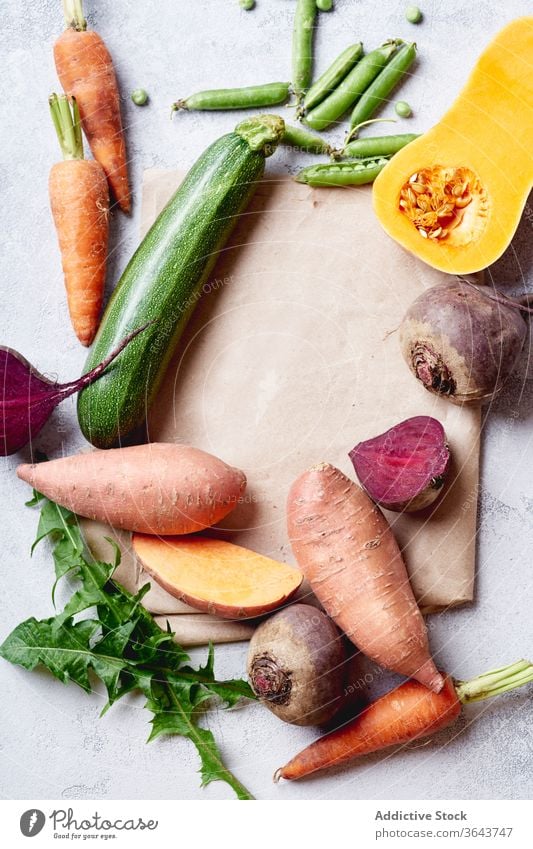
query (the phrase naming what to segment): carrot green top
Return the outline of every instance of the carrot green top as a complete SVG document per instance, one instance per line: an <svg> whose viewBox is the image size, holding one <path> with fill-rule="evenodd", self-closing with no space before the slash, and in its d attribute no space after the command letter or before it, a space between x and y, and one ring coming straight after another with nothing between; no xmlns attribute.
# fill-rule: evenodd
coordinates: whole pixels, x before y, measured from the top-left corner
<svg viewBox="0 0 533 849"><path fill-rule="evenodd" d="M83 15L82 0L62 0L65 21L68 28L72 28L78 31L85 31L87 27L87 23Z"/></svg>
<svg viewBox="0 0 533 849"><path fill-rule="evenodd" d="M49 98L50 111L59 141L64 159L68 160L79 159L84 159L83 145L79 112L75 97L70 98L66 95L58 95L54 93Z"/></svg>
<svg viewBox="0 0 533 849"><path fill-rule="evenodd" d="M468 703L483 700L517 688L533 681L533 664L526 660L522 660L508 666L490 671L467 682L455 682L455 687L459 700L463 703Z"/></svg>

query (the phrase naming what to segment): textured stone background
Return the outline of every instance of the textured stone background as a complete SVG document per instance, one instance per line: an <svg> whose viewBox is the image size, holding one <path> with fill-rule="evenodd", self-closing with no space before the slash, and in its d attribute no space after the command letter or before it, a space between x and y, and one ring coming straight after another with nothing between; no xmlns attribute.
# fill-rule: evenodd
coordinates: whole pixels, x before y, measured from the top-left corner
<svg viewBox="0 0 533 849"><path fill-rule="evenodd" d="M237 0L107 0L85 0L87 18L105 39L113 55L120 80L135 201L133 217L114 216L108 285L113 286L137 242L141 170L150 166L187 168L210 141L235 125L233 114L191 114L169 119L169 103L200 88L289 78L292 1L258 0L254 13L240 11ZM45 373L67 379L78 373L86 357L70 330L47 194L47 172L59 153L47 110L47 95L57 87L50 46L63 27L59 0L3 0L1 38L4 98L0 134L3 225L0 276L3 297L2 342L20 350ZM75 686L64 687L42 671L31 674L1 662L2 719L0 793L7 798L228 798L231 792L221 783L199 791L195 750L184 740L159 740L146 747L148 715L137 698L122 701L101 720L102 694L86 696ZM393 757L377 756L323 779L275 787L269 779L277 766L316 735L314 731L282 726L266 712L254 706L213 717L211 723L229 765L259 798L531 798L533 787L533 709L530 690L467 710L460 724L428 744ZM477 604L431 619L431 637L440 664L462 679L533 652L533 627L531 613L533 514L531 479L533 388L527 347L522 365L489 415L484 432L480 508ZM532 10L528 0L423 2L424 24L414 28L404 20L404 1L336 0L337 13L321 16L316 43L318 71L349 42L361 38L369 48L393 35L417 40L421 52L415 75L401 91L416 114L397 131L423 130L436 121L460 89L479 52L502 25ZM20 457L4 460L0 486L3 528L3 592L1 636L25 617L50 615L51 560L44 546L28 558L37 517L22 506L28 492L12 473ZM533 216L529 206L512 247L491 271L495 281L517 291L531 285L531 244ZM41 435L38 446L52 457L84 447L76 424L74 402L66 402ZM246 648L238 645L217 652L220 675L241 672ZM278 154L277 166L292 174L307 160L304 155ZM126 95L139 85L151 92L150 106L139 110ZM391 684L389 676L373 684L374 690Z"/></svg>

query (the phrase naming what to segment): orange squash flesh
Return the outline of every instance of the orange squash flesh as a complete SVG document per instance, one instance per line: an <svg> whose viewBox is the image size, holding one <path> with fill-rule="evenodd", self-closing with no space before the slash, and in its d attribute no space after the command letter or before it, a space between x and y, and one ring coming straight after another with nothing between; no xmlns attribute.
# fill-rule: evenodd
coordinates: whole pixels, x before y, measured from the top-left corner
<svg viewBox="0 0 533 849"><path fill-rule="evenodd" d="M452 106L437 125L397 153L376 179L373 190L374 209L385 231L401 245L433 267L452 274L467 274L486 268L500 257L512 239L533 183L533 158L531 151L533 136L533 17L523 17L512 22L500 32L481 55L466 85ZM443 177L443 184L453 173L462 174L454 169L467 169L471 176L472 187L465 186L461 207L444 220L444 235L434 235L442 221L431 225L425 235L405 210L399 205L411 178L415 183L420 172L429 183L429 196L432 200L438 193L431 181L431 171ZM425 192L424 187L416 184L417 192ZM451 194L452 184L446 184L446 190ZM432 204L438 208L437 197Z"/></svg>
<svg viewBox="0 0 533 849"><path fill-rule="evenodd" d="M157 537L141 534L133 534L133 547L136 555L147 572L167 591L182 601L202 611L225 618L250 618L264 614L277 608L289 599L298 589L303 579L302 573L297 569L242 547L224 541L200 537L185 536L175 537Z"/></svg>

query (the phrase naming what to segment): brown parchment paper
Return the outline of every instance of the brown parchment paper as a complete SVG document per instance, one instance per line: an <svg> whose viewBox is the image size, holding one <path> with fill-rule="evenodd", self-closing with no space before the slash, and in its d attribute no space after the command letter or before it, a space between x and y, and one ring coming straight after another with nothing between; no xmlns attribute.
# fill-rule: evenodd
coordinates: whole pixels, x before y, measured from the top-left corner
<svg viewBox="0 0 533 849"><path fill-rule="evenodd" d="M438 506L418 514L387 514L405 556L415 594L426 613L473 600L480 419L478 410L458 408L427 393L411 375L399 351L398 326L408 305L424 289L446 278L405 252L384 234L373 214L370 187L314 190L284 177L264 181L212 273L149 418L149 438L153 441L174 441L194 444L243 469L249 479L246 497L217 533L280 560L294 562L285 531L285 499L291 483L305 468L320 461L329 461L354 478L347 452L359 441L376 435L410 415L427 414L437 417L445 427L454 458L450 484ZM145 232L180 182L179 172L150 170L144 174L142 228ZM146 598L146 606L158 613L192 612L159 588L153 588ZM137 568L134 581L143 584L149 579Z"/></svg>

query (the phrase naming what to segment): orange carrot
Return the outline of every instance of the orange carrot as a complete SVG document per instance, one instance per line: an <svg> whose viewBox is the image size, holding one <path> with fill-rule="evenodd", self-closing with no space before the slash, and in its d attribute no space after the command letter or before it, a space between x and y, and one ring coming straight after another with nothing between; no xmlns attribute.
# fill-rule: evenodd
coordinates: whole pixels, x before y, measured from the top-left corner
<svg viewBox="0 0 533 849"><path fill-rule="evenodd" d="M483 700L521 686L533 681L533 665L527 661L520 661L512 665L481 675L469 682L455 682L447 675L444 686L439 693L434 693L415 681L408 681L371 704L354 719L337 730L317 740L298 754L274 774L274 781L281 779L296 780L317 771L338 765L360 756L381 750L391 746L403 745L420 738L428 736L452 724L461 712L462 704Z"/></svg>
<svg viewBox="0 0 533 849"><path fill-rule="evenodd" d="M301 475L293 485L288 498L287 511L289 539L299 565L328 614L360 650L382 666L417 680L437 693L445 683L430 657L426 627L415 600L401 553L386 519L364 491L330 464L320 464Z"/></svg>
<svg viewBox="0 0 533 849"><path fill-rule="evenodd" d="M57 40L54 46L54 55L57 73L64 90L67 94L75 97L79 105L82 127L95 158L103 167L113 194L123 212L130 211L130 192L128 180L125 144L120 109L118 86L111 57L101 37L95 31L87 31L82 9L82 0L63 0L64 11L67 28Z"/></svg>
<svg viewBox="0 0 533 849"><path fill-rule="evenodd" d="M76 100L72 104L72 111L67 97L53 94L50 99L50 109L65 160L52 166L49 178L49 196L60 248L69 309L72 325L80 342L86 346L90 345L96 333L104 292L108 238L108 220L109 202L107 182L103 168L98 162L84 159L79 117Z"/></svg>

